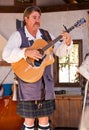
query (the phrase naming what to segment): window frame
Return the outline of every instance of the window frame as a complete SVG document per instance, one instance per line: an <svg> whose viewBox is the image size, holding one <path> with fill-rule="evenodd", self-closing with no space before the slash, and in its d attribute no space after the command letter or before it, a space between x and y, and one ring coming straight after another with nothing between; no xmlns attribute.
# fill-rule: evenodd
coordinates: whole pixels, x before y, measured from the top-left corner
<svg viewBox="0 0 89 130"><path fill-rule="evenodd" d="M64 83L66 82L62 83L59 83L58 78L59 80L59 73L58 69L59 69L58 61L58 57L56 56L54 56L55 61L53 65L53 71L54 81L55 87L81 87L82 80L83 80L81 75L79 73L79 82L73 83ZM83 58L83 54L82 47L83 42L82 39L75 39L77 40L73 40L73 44L79 44L79 52L78 50L79 58L79 62L78 66L80 66L82 62Z"/></svg>

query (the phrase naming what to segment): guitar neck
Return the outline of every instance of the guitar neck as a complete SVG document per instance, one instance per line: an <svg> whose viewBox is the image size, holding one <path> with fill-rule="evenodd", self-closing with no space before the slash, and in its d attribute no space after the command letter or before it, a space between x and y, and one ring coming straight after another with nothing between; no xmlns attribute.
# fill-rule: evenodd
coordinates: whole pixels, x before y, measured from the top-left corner
<svg viewBox="0 0 89 130"><path fill-rule="evenodd" d="M45 51L52 46L59 40L62 38L62 35L59 35L59 36L46 45L42 50Z"/></svg>
<svg viewBox="0 0 89 130"><path fill-rule="evenodd" d="M73 29L81 25L87 21L83 18L79 20L74 24L74 25L67 29L64 25L64 27L66 32L70 33ZM56 43L56 42L61 40L62 39L62 35L59 35L59 36L47 44L42 50L45 51Z"/></svg>
<svg viewBox="0 0 89 130"><path fill-rule="evenodd" d="M57 37L49 43L43 48L43 51L45 51L56 43L56 42L61 40L62 39L62 35L60 35ZM67 30L68 33L74 29L76 27L73 26L68 29Z"/></svg>

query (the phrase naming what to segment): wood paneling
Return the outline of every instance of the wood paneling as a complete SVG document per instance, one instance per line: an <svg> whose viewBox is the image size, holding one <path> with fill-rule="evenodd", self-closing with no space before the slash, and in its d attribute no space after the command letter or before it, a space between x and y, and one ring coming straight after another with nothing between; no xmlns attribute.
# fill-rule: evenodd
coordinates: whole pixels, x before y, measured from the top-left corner
<svg viewBox="0 0 89 130"><path fill-rule="evenodd" d="M76 127L76 129L79 125L80 120L82 111L82 96L66 96L66 95L64 96L56 95L56 109L53 115L50 117L51 121L52 124L51 124L53 128L58 127Z"/></svg>

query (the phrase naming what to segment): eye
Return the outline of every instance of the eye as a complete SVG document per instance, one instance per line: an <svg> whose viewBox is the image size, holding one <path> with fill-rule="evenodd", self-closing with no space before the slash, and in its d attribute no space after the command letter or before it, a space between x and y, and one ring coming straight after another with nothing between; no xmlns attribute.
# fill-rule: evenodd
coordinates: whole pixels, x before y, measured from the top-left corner
<svg viewBox="0 0 89 130"><path fill-rule="evenodd" d="M36 16L33 16L33 19L36 19Z"/></svg>

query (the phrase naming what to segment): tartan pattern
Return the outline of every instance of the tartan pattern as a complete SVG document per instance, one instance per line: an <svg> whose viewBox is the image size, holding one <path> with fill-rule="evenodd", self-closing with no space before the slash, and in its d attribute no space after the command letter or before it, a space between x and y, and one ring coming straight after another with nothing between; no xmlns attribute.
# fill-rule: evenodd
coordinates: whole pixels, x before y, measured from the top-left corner
<svg viewBox="0 0 89 130"><path fill-rule="evenodd" d="M44 116L48 116L52 114L54 112L55 108L55 100L45 100L47 101L43 101L42 104L42 108L38 109L38 105L34 102L36 101L18 101L17 110L17 114L21 114L19 115L23 117L27 118L25 117L30 118L36 118Z"/></svg>

